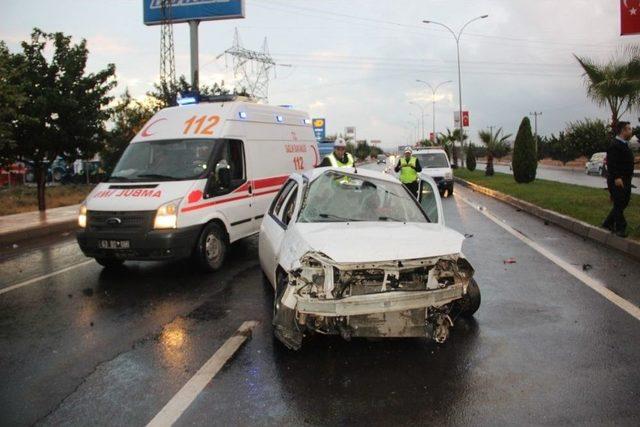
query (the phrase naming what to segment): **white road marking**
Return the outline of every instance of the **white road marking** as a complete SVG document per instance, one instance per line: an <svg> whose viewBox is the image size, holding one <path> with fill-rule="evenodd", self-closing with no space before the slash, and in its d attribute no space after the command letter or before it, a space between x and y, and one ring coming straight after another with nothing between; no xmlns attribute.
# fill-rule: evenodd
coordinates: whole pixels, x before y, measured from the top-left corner
<svg viewBox="0 0 640 427"><path fill-rule="evenodd" d="M57 275L66 272L83 266L95 262L91 259L62 269L56 271L45 275L39 276L17 284L9 286L0 290L0 295L11 291L17 289L33 284L40 281Z"/></svg>
<svg viewBox="0 0 640 427"><path fill-rule="evenodd" d="M589 276L582 271L549 251L527 237L523 234L489 212L483 207L474 204L463 196L457 195L456 197L465 203L478 211L512 235L520 240L570 274L587 286L635 318L640 321L640 308L608 289L605 284L600 281Z"/></svg>
<svg viewBox="0 0 640 427"><path fill-rule="evenodd" d="M233 336L226 341L213 355L177 393L147 425L149 427L170 426L174 424L207 385L224 365L229 360L248 338L251 332L257 325L258 321L246 321L240 327Z"/></svg>

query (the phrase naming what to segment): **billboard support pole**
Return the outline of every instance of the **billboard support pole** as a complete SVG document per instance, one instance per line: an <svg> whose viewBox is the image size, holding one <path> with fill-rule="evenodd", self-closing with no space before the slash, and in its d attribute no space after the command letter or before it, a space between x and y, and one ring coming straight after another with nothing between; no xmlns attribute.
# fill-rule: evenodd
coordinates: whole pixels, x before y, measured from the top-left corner
<svg viewBox="0 0 640 427"><path fill-rule="evenodd" d="M199 21L195 20L189 21L190 35L190 46L191 68L191 85L193 91L199 91L199 76L198 49L198 29Z"/></svg>

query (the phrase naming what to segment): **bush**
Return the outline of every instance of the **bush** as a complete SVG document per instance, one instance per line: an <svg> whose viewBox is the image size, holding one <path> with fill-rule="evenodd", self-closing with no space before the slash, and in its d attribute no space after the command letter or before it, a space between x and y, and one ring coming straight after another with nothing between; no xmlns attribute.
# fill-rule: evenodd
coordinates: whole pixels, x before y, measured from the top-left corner
<svg viewBox="0 0 640 427"><path fill-rule="evenodd" d="M513 154L513 174L516 182L521 183L529 183L535 180L537 168L537 150L536 143L531 130L531 126L529 118L525 117L522 121L515 140Z"/></svg>
<svg viewBox="0 0 640 427"><path fill-rule="evenodd" d="M467 151L466 162L466 166L469 171L474 171L476 168L476 160L475 149L473 144L470 144Z"/></svg>
<svg viewBox="0 0 640 427"><path fill-rule="evenodd" d="M569 123L566 132L567 143L575 148L575 151L581 155L591 157L594 153L606 151L611 142L612 137L609 126L603 121L599 119L592 120L587 118L587 119Z"/></svg>

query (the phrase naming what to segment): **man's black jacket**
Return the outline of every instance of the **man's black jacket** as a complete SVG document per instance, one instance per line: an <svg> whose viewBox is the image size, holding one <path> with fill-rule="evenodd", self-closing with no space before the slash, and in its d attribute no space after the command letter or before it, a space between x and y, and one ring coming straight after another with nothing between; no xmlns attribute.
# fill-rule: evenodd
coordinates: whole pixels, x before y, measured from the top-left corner
<svg viewBox="0 0 640 427"><path fill-rule="evenodd" d="M607 150L607 155L606 159L607 163L607 171L610 179L624 178L628 178L632 176L634 171L634 156L631 150L627 144L615 138Z"/></svg>

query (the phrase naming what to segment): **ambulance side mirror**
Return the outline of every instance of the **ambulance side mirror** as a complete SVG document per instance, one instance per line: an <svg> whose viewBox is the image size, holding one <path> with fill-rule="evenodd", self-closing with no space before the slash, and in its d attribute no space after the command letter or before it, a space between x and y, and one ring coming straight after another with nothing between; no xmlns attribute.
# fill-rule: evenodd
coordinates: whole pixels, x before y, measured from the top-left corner
<svg viewBox="0 0 640 427"><path fill-rule="evenodd" d="M216 166L216 177L218 182L222 188L229 188L231 185L231 178L230 167L226 162L222 164L218 163Z"/></svg>
<svg viewBox="0 0 640 427"><path fill-rule="evenodd" d="M230 166L223 160L216 165L214 170L209 174L205 192L208 197L219 195L226 193L230 187L231 179Z"/></svg>

